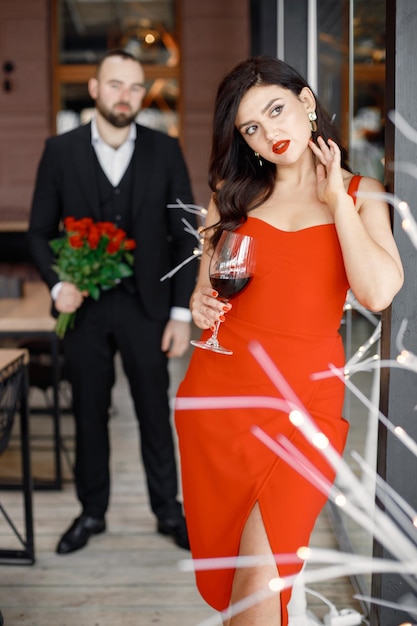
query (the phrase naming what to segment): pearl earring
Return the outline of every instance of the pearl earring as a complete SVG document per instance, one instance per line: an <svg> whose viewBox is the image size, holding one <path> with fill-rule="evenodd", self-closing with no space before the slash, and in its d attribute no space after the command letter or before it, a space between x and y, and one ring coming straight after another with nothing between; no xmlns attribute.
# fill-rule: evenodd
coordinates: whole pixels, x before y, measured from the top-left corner
<svg viewBox="0 0 417 626"><path fill-rule="evenodd" d="M317 115L315 111L312 111L308 113L308 116L310 123L311 132L316 132L317 130L317 125L316 121L317 119Z"/></svg>

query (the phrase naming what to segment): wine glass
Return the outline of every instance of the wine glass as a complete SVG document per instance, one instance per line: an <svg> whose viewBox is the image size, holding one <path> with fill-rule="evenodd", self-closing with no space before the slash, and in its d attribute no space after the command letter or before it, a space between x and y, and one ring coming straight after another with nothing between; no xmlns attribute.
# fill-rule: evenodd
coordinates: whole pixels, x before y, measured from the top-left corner
<svg viewBox="0 0 417 626"><path fill-rule="evenodd" d="M229 231L223 231L214 251L210 264L209 274L211 286L219 293L219 299L226 303L244 289L249 283L253 276L255 264L255 241L252 237ZM217 320L212 336L206 342L193 340L191 344L197 347L223 354L230 355L234 352L220 345L217 337L221 320Z"/></svg>

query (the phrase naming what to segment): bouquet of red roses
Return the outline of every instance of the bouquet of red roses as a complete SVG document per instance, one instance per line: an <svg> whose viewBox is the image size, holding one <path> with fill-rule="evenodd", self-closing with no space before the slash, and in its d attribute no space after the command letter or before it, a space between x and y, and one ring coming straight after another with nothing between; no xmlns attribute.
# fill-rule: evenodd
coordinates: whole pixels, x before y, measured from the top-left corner
<svg viewBox="0 0 417 626"><path fill-rule="evenodd" d="M50 245L56 256L56 261L52 267L57 273L61 281L71 282L81 291L87 292L93 299L98 300L100 296L100 289L108 289L114 287L121 279L132 275L133 256L130 251L134 249L136 245L135 241L127 238L125 231L108 222L95 222L90 218L76 219L72 217L68 217L64 220L65 236L51 241ZM57 320L56 329L57 334L61 339L69 326L73 327L75 313L60 313Z"/></svg>

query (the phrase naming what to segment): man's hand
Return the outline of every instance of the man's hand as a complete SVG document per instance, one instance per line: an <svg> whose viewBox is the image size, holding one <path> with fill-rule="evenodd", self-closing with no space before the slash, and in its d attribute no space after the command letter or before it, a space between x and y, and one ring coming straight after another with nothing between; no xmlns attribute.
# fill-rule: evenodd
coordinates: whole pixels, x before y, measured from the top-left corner
<svg viewBox="0 0 417 626"><path fill-rule="evenodd" d="M86 292L81 292L74 284L67 282L63 282L54 303L58 312L67 313L73 313L80 307L83 302L84 298L87 294Z"/></svg>
<svg viewBox="0 0 417 626"><path fill-rule="evenodd" d="M169 320L164 331L161 344L161 350L167 353L167 357L181 357L185 352L188 349L191 336L191 324L187 322L175 320Z"/></svg>

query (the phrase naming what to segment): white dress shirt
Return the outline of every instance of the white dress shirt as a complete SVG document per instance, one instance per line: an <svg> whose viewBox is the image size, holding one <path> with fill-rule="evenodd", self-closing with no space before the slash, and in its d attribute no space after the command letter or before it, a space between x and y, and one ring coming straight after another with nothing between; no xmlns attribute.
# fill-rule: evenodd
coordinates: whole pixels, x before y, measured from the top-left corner
<svg viewBox="0 0 417 626"><path fill-rule="evenodd" d="M91 123L91 142L97 156L99 162L104 172L111 183L115 187L119 184L125 173L129 165L135 148L136 132L136 127L134 123L130 124L129 134L125 141L118 148L114 148L103 141L99 133L95 116Z"/></svg>

